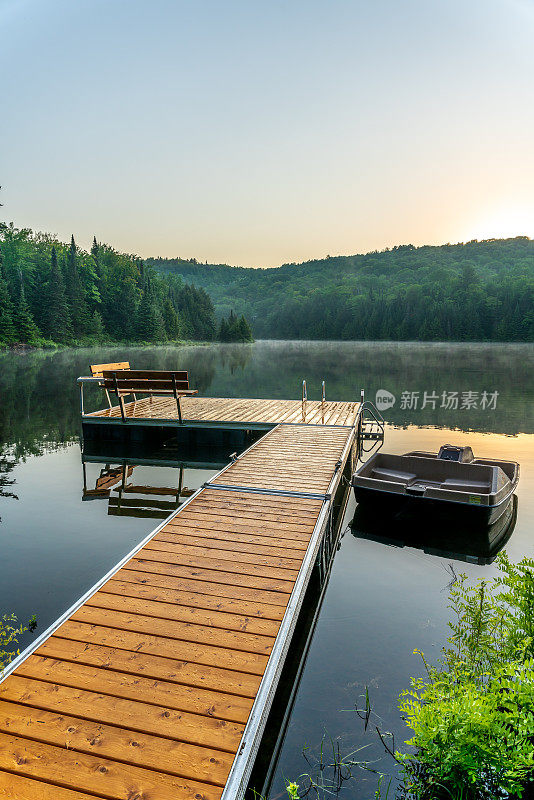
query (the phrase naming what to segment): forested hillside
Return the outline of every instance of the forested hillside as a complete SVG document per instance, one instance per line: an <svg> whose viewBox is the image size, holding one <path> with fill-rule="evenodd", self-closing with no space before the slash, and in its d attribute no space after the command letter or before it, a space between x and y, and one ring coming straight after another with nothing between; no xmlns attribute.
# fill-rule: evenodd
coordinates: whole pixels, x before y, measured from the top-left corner
<svg viewBox="0 0 534 800"><path fill-rule="evenodd" d="M181 259L150 259L149 263L165 274L176 275L206 289L212 298L218 313L226 314L236 305L251 321L255 337L318 339L363 339L480 341L534 341L534 242L525 236L512 239L475 241L466 244L416 247L409 245L363 255L333 257L269 269L232 268L226 265L206 265Z"/></svg>
<svg viewBox="0 0 534 800"><path fill-rule="evenodd" d="M31 231L0 223L0 345L61 343L69 345L127 341L152 343L183 340L215 340L222 331L225 341L249 341L251 337L250 327L244 318L233 315L218 325L211 299L205 289L186 284L179 274L158 272L135 256L119 253L111 247L94 241L90 253L78 248L73 237L68 245L47 234L35 234Z"/></svg>

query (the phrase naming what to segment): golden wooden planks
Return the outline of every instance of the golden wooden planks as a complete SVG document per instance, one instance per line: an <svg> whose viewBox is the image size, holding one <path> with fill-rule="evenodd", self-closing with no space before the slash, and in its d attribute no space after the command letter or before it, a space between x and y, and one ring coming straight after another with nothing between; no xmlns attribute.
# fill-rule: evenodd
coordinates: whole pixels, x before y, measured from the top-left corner
<svg viewBox="0 0 534 800"><path fill-rule="evenodd" d="M277 425L281 423L286 425L303 424L310 426L354 426L360 406L358 402L336 401L307 401L303 410L302 402L298 400L208 398L196 397L182 397L181 402L182 414L184 421L194 422L229 423ZM177 406L173 398L153 397L124 403L125 417L138 420L147 419L178 420ZM90 413L86 417L103 417L120 420L121 415L119 406L115 406Z"/></svg>
<svg viewBox="0 0 534 800"><path fill-rule="evenodd" d="M275 427L180 510L145 545L0 684L0 798L11 800L82 800L97 797L119 800L137 797L180 800L219 800L225 785L287 605L333 476L339 471L353 436L352 428L338 428L317 424ZM206 418L238 419L248 412L257 420L298 419L302 412L300 401L227 401L224 409L216 398L198 404L189 397L183 406ZM156 398L127 404L130 416L159 418L173 412L171 400ZM348 418L353 411L339 402L322 408L309 404L310 420ZM107 416L117 418L118 409L109 409ZM236 489L215 488L226 484L236 484ZM288 495L269 493L278 487ZM298 497L304 491L319 497Z"/></svg>

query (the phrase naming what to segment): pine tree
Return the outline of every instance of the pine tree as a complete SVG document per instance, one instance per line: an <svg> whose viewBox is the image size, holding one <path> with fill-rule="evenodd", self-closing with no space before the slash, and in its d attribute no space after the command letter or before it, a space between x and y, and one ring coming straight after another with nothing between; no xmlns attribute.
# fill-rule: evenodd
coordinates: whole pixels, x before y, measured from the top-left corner
<svg viewBox="0 0 534 800"><path fill-rule="evenodd" d="M229 341L236 341L238 338L238 320L232 308L228 320L228 331Z"/></svg>
<svg viewBox="0 0 534 800"><path fill-rule="evenodd" d="M46 306L42 313L44 332L52 341L62 342L68 341L72 334L69 311L64 286L63 277L58 264L56 251L54 246L51 252L51 261L50 272L46 292Z"/></svg>
<svg viewBox="0 0 534 800"><path fill-rule="evenodd" d="M135 330L136 338L141 341L152 342L157 338L157 322L152 294L149 284L147 284L144 290L137 310L135 324Z"/></svg>
<svg viewBox="0 0 534 800"><path fill-rule="evenodd" d="M6 282L0 271L0 344L12 344L16 339L16 333L13 321L13 307Z"/></svg>
<svg viewBox="0 0 534 800"><path fill-rule="evenodd" d="M82 336L87 332L89 325L89 315L84 296L83 286L80 277L78 262L77 249L73 234L72 236L67 258L67 295L70 302L70 309L73 332L76 337Z"/></svg>
<svg viewBox="0 0 534 800"><path fill-rule="evenodd" d="M219 341L224 342L228 342L228 325L227 320L223 317L221 320L219 331Z"/></svg>
<svg viewBox="0 0 534 800"><path fill-rule="evenodd" d="M97 276L101 276L100 252L100 248L98 244L95 236L94 235L91 250L91 255L93 259L95 269Z"/></svg>
<svg viewBox="0 0 534 800"><path fill-rule="evenodd" d="M179 319L175 308L169 296L164 301L162 312L163 319L166 335L169 340L178 340L181 335Z"/></svg>
<svg viewBox="0 0 534 800"><path fill-rule="evenodd" d="M93 336L99 340L103 338L105 333L103 321L101 314L96 310L92 314L90 321L90 332Z"/></svg>
<svg viewBox="0 0 534 800"><path fill-rule="evenodd" d="M250 342L254 341L251 327L246 318L242 315L239 320L238 326L242 343L243 342Z"/></svg>
<svg viewBox="0 0 534 800"><path fill-rule="evenodd" d="M37 344L41 338L41 334L33 318L25 296L23 285L21 283L19 299L15 309L13 319L16 332L17 340L25 344Z"/></svg>

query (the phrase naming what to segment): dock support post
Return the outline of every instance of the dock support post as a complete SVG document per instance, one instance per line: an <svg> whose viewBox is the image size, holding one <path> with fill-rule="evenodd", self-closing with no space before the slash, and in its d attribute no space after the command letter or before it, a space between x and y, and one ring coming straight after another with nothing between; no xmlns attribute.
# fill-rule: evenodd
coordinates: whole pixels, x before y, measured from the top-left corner
<svg viewBox="0 0 534 800"><path fill-rule="evenodd" d="M123 423L126 422L126 418L124 408L123 399L120 392L118 385L117 374L113 372L114 383L115 387L115 391L117 395Z"/></svg>
<svg viewBox="0 0 534 800"><path fill-rule="evenodd" d="M173 391L175 400L177 405L177 409L179 421L180 424L182 424L182 417L181 410L180 399L177 393L176 376L173 372L172 377Z"/></svg>

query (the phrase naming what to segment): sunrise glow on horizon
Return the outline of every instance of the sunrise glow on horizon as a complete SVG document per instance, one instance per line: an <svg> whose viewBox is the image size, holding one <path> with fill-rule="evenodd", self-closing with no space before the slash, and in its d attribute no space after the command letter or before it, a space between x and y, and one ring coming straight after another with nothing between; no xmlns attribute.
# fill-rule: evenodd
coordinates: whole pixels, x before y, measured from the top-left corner
<svg viewBox="0 0 534 800"><path fill-rule="evenodd" d="M88 248L94 236L120 250L144 256L193 257L201 261L258 267L381 249L407 243L422 245L524 235L534 237L534 107L530 101L534 54L531 44L534 27L533 5L522 0L451 0L447 4L413 0L375 4L362 0L297 0L292 4L238 1L191 4L181 0L129 1L0 0L1 65L6 76L1 113L1 220L52 233Z"/></svg>

